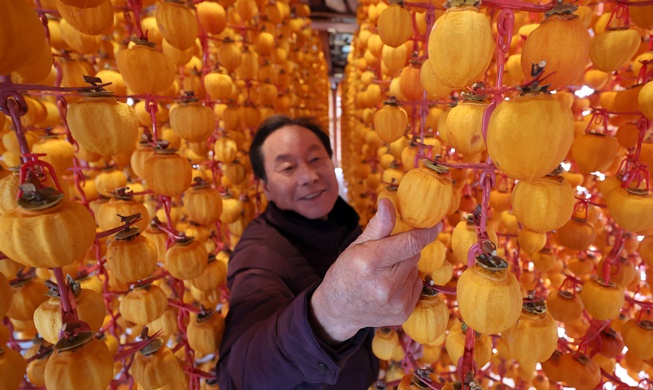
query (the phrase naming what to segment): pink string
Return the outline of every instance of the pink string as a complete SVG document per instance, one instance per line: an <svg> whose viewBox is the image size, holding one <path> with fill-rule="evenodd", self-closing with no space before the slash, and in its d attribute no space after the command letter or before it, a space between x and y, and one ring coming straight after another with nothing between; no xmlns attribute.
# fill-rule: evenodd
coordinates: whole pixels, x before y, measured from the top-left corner
<svg viewBox="0 0 653 390"><path fill-rule="evenodd" d="M185 352L186 362L192 368L194 364L194 352L188 343L187 336L187 324L190 316L188 310L179 310L177 319L178 327ZM176 292L179 299L183 299L185 288L182 280L172 278L173 290L176 288ZM199 378L194 376L191 379L190 388L193 390L199 389Z"/></svg>
<svg viewBox="0 0 653 390"><path fill-rule="evenodd" d="M131 9L134 19L133 25L135 28L137 36L141 40L147 40L147 36L142 31L140 14L142 9L142 0L127 0L127 6ZM128 23L129 26L132 26L132 23ZM128 15L126 11L124 15Z"/></svg>
<svg viewBox="0 0 653 390"><path fill-rule="evenodd" d="M617 3L629 6L636 6L634 7L641 6L649 6L653 5L653 1L650 0L638 2L633 2L625 0L616 0Z"/></svg>
<svg viewBox="0 0 653 390"><path fill-rule="evenodd" d="M616 6L610 14L610 17L608 21L606 29L608 30L612 28L611 24L614 19L616 19L621 23L617 23L617 28L623 26L630 26L631 22L629 14L629 6L625 4L618 0Z"/></svg>
<svg viewBox="0 0 653 390"><path fill-rule="evenodd" d="M606 283L610 283L610 268L613 263L618 259L619 254L623 248L625 244L626 236L622 228L617 228L616 235L617 239L609 253L606 257L603 264L602 271L602 275Z"/></svg>
<svg viewBox="0 0 653 390"><path fill-rule="evenodd" d="M591 341L600 335L600 333L610 325L611 320L607 320L603 321L592 321L590 326L585 333L578 343L577 356L582 352L580 351L586 351Z"/></svg>
<svg viewBox="0 0 653 390"><path fill-rule="evenodd" d="M132 343L131 348L122 351L114 356L114 362L120 361L132 356L146 346L153 342L156 338L162 334L162 330L158 330L155 334L135 343Z"/></svg>
<svg viewBox="0 0 653 390"><path fill-rule="evenodd" d="M400 336L399 342L401 346L404 351L405 355L404 359L402 361L402 365L406 371L409 370L414 370L420 367L413 355L411 349L413 342L408 336L404 334Z"/></svg>
<svg viewBox="0 0 653 390"><path fill-rule="evenodd" d="M640 306L643 308L649 308L653 306L653 302L640 301L626 294L625 296L625 300L630 303L636 305Z"/></svg>
<svg viewBox="0 0 653 390"><path fill-rule="evenodd" d="M637 122L637 127L639 132L638 137L636 148L634 154L632 158L635 161L639 161L643 142L646 134L648 130L651 126L651 121L646 118L643 114Z"/></svg>
<svg viewBox="0 0 653 390"><path fill-rule="evenodd" d="M597 133L596 131L592 131L593 125L601 126L603 131L598 133L607 135L610 134L608 129L609 119L608 115L608 111L602 108L594 108L592 115L584 132L587 133Z"/></svg>
<svg viewBox="0 0 653 390"><path fill-rule="evenodd" d="M152 124L152 138L155 143L158 141L158 127L156 115L158 111L158 103L153 97L148 95L145 101L145 107L147 112L149 113Z"/></svg>
<svg viewBox="0 0 653 390"><path fill-rule="evenodd" d="M63 190L59 182L52 165L44 161L38 159L38 158L46 155L44 154L28 153L22 156L25 162L20 166L20 183L23 184L29 175L33 175L38 173L43 174L43 177L39 179L43 184L47 179L46 175L49 175L55 185L56 189L63 194ZM23 194L22 189L17 192L19 199Z"/></svg>
<svg viewBox="0 0 653 390"><path fill-rule="evenodd" d="M14 338L15 330L13 324L8 317L5 316L5 317L2 321L4 325L8 328L9 332L9 339L8 343L10 348L17 351L21 351L21 347L18 341Z"/></svg>
<svg viewBox="0 0 653 390"><path fill-rule="evenodd" d="M20 117L27 113L27 104L23 96L14 89L8 89L7 86L11 87L16 84L11 83L9 76L4 76L4 82L0 84L0 110L7 114L11 117L14 128L21 153L24 156L29 154L30 152L28 143L24 133ZM3 85L6 89L2 89Z"/></svg>
<svg viewBox="0 0 653 390"><path fill-rule="evenodd" d="M201 83L205 88L205 79L206 75L210 72L210 57L208 41L206 32L204 26L203 26L199 17L199 13L196 12L196 18L198 23L199 29L199 38L202 51L202 66L201 79ZM209 95L207 92L205 100L205 104L210 104L211 100Z"/></svg>
<svg viewBox="0 0 653 390"><path fill-rule="evenodd" d="M473 375L476 368L476 364L474 360L474 349L476 337L475 332L472 328L468 326L466 331L464 351L463 355L459 359L457 363L457 374L460 379L463 383L463 389L469 388L468 387L464 380L468 372L472 372Z"/></svg>
<svg viewBox="0 0 653 390"><path fill-rule="evenodd" d="M416 18L416 13L412 13L411 18L413 32L413 36L418 36L419 34ZM413 47L412 52L419 52L419 49L418 40L413 40Z"/></svg>
<svg viewBox="0 0 653 390"><path fill-rule="evenodd" d="M206 372L195 368L184 367L184 372L185 372L191 376L198 379L215 379L215 374L209 373Z"/></svg>
<svg viewBox="0 0 653 390"><path fill-rule="evenodd" d="M185 304L185 303L181 301L168 298L168 303L169 305L180 309L189 312L196 313L200 313L200 309L197 307L191 305Z"/></svg>

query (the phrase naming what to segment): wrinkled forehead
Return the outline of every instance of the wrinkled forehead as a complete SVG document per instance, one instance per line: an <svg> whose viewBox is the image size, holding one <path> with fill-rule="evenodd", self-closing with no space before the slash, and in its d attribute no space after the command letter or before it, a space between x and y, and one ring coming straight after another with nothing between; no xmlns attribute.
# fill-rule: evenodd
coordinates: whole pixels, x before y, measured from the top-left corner
<svg viewBox="0 0 653 390"><path fill-rule="evenodd" d="M288 125L280 128L269 135L263 143L261 149L263 156L265 162L273 162L281 157L301 157L311 152L327 152L324 146L318 137L310 130L298 125Z"/></svg>

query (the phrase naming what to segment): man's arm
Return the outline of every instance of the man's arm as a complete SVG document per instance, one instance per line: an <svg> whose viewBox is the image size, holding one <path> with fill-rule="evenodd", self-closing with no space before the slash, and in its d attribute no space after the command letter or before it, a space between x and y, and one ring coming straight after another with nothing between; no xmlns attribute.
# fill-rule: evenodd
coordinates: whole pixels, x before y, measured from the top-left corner
<svg viewBox="0 0 653 390"><path fill-rule="evenodd" d="M218 364L218 379L222 389L238 389L291 388L301 383L315 383L319 389L325 384L335 384L341 367L362 344L368 331L360 332L334 350L316 336L310 322L309 303L314 287L295 297L280 277L275 272L258 269L251 269L235 274L231 288L232 293L226 331ZM280 256L273 252L254 247L243 251L239 255L247 256L264 254L269 257Z"/></svg>

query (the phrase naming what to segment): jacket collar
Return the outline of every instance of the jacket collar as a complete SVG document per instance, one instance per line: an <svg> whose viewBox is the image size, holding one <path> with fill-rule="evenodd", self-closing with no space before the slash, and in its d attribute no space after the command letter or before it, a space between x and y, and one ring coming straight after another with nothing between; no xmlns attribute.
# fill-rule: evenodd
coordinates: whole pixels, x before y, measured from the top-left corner
<svg viewBox="0 0 653 390"><path fill-rule="evenodd" d="M316 270L320 274L326 270L342 251L360 234L359 217L355 210L339 196L327 219L309 219L293 211L279 209L274 202L269 202L263 216L268 223L274 227L295 246Z"/></svg>
<svg viewBox="0 0 653 390"><path fill-rule="evenodd" d="M326 219L309 219L293 211L279 209L274 202L270 201L264 213L267 221L278 229L284 236L299 237L297 238L309 237L313 234L326 233L332 232L343 227L348 231L355 229L358 225L359 221L359 217L355 210L340 197L338 197L334 206Z"/></svg>

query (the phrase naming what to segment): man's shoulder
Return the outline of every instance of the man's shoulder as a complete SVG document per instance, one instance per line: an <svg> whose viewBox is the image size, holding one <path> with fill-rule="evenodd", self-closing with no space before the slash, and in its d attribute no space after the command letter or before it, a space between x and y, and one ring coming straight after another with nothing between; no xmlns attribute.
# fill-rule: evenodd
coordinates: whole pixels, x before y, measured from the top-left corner
<svg viewBox="0 0 653 390"><path fill-rule="evenodd" d="M280 264L273 264L273 259L283 259L284 263L294 256L298 254L296 248L272 225L267 222L263 215L261 215L250 222L232 253L229 266L231 270L246 268L264 268L279 269Z"/></svg>
<svg viewBox="0 0 653 390"><path fill-rule="evenodd" d="M250 222L244 231L242 236L238 243L234 249L234 254L248 247L260 245L264 247L268 247L273 250L280 252L287 250L289 245L292 246L288 240L283 236L279 230L268 222L263 214L262 214Z"/></svg>

